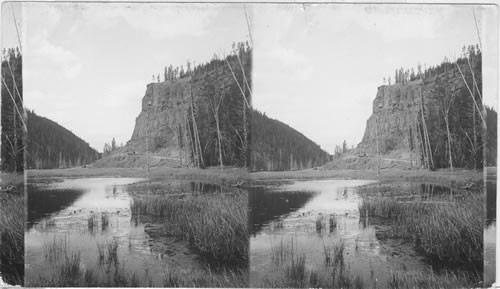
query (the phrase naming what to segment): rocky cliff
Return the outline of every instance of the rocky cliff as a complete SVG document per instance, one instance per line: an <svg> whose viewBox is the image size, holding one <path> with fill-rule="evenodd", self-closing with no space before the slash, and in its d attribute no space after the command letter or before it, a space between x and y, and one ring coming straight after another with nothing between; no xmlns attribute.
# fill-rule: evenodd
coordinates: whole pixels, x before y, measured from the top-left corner
<svg viewBox="0 0 500 289"><path fill-rule="evenodd" d="M362 141L358 146L358 151L371 154L376 152L377 140L377 132L380 153L403 152L399 155L409 158L411 152L414 161L419 160L423 166L426 161L434 167L449 167L450 143L451 147L452 162L459 166L477 165L482 161L481 144L482 140L481 117L480 112L482 108L479 93L482 89L480 53L470 60L471 66L466 62L467 58L462 58L457 61L465 78L465 83L455 63L447 63L446 69L440 70L436 68L437 72L417 80L378 87L376 96L372 104L372 114L367 121L366 127ZM448 121L450 139L448 141L448 131L446 127L446 121ZM473 98L467 86L472 89ZM473 96L478 106L474 103Z"/></svg>
<svg viewBox="0 0 500 289"><path fill-rule="evenodd" d="M195 67L191 74L185 74L178 78L148 84L142 100L142 109L136 121L132 136L124 148L119 149L95 165L99 166L145 166L147 151L151 152L150 163L154 166L213 166L222 164L226 166L246 166L248 156L249 120L249 109L251 85L251 49L242 47L224 59L213 59L208 63Z"/></svg>
<svg viewBox="0 0 500 289"><path fill-rule="evenodd" d="M188 146L181 146L178 144L188 143L187 129L188 117L187 113L190 107L191 95L191 78L190 77L172 81L167 81L159 83L151 83L147 85L146 91L142 101L142 109L136 120L135 127L131 139L127 144L127 148L132 151L138 153L146 152L147 146L146 140L150 139L148 144L150 152L154 152L159 150L163 150L166 157L181 158L186 158L188 154Z"/></svg>

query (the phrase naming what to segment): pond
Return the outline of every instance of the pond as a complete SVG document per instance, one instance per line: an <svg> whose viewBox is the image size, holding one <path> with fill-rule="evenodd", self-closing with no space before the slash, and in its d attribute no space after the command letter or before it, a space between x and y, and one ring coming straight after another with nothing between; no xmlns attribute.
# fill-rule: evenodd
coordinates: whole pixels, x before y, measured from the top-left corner
<svg viewBox="0 0 500 289"><path fill-rule="evenodd" d="M487 168L486 181L486 221L484 229L484 235L485 251L484 255L485 259L484 271L485 285L491 285L495 279L496 241L496 214L497 192L496 188L497 184L496 179L496 168Z"/></svg>
<svg viewBox="0 0 500 289"><path fill-rule="evenodd" d="M390 220L365 216L360 217L359 206L364 198L372 198L389 197L402 203L415 202L427 203L434 202L453 202L465 196L445 186L408 182L391 182L379 183L368 180L310 180L275 183L262 183L249 189L249 218L251 235L250 242L250 287L262 287L289 286L291 283L280 283L284 279L281 275L293 271L293 265L279 266L279 262L286 258L287 250L296 264L304 260L305 270L317 280L328 265L331 269L331 252L342 252L346 273L357 283L384 288L388 287L389 272L411 272L416 275L430 275L429 261L416 249L413 243L401 238L394 238ZM301 286L310 287L315 284L305 280ZM303 260L296 256L305 256Z"/></svg>
<svg viewBox="0 0 500 289"><path fill-rule="evenodd" d="M28 188L28 224L25 236L26 256L26 286L49 285L63 283L65 277L58 273L70 260L76 259L78 272L82 272L91 284L107 286L125 285L164 286L166 272L174 270L180 274L192 272L204 272L206 265L195 249L191 246L190 242L178 236L161 233L165 226L163 219L145 215L134 215L131 210L131 205L135 196L192 194L209 193L220 190L219 186L183 181L165 181L149 185L144 179L132 178L87 178L83 179L61 179L33 180ZM111 278L135 278L131 281L110 280L110 270L120 271ZM53 280L55 276L61 279Z"/></svg>

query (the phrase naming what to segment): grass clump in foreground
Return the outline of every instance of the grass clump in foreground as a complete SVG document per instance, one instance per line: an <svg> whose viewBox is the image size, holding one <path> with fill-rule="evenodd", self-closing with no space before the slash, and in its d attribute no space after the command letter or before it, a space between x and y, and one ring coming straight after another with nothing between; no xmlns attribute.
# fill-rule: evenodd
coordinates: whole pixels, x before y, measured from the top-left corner
<svg viewBox="0 0 500 289"><path fill-rule="evenodd" d="M51 241L43 245L46 267L38 276L30 274L27 279L27 287L156 287L248 287L248 273L244 270L214 272L209 269L195 272L183 272L171 271L165 272L164 282L154 283L147 271L142 277L135 273L130 274L119 262L118 257L119 246L115 239L106 243L96 243L99 249L97 266L93 268L82 266L81 251L69 251L67 240L55 238Z"/></svg>
<svg viewBox="0 0 500 289"><path fill-rule="evenodd" d="M252 286L268 288L364 288L363 282L361 278L357 276L351 276L350 270L344 260L344 243L340 242L324 247L325 260L323 268L309 269L306 264L307 259L304 253L297 252L296 246L293 241L287 242L281 241L279 244L271 246L271 256L273 267L270 271L270 274L265 277L260 284L252 284Z"/></svg>
<svg viewBox="0 0 500 289"><path fill-rule="evenodd" d="M90 268L82 265L81 251L71 251L69 247L67 239L55 238L52 241L43 244L45 261L45 266L38 276L34 274L28 274L26 282L28 287L149 287L153 285L151 279L146 277L141 279L135 274L130 275L119 265L117 256L118 250L118 244L116 240L103 244L97 243L99 253L96 268Z"/></svg>
<svg viewBox="0 0 500 289"><path fill-rule="evenodd" d="M373 199L363 199L359 207L360 217L370 216L388 218L394 221L394 233L403 238L413 240L417 246L429 257L434 258L443 263L456 264L472 264L477 268L482 268L483 260L483 224L484 212L483 203L484 199L482 194L469 194L464 199L451 202L423 203L419 202L399 202L394 199L380 197Z"/></svg>
<svg viewBox="0 0 500 289"><path fill-rule="evenodd" d="M3 279L11 284L23 285L24 251L24 222L25 216L24 207L24 198L23 194L24 190L22 184L16 185L7 185L5 182L0 184L2 188L7 187L11 188L10 192L0 192L0 265L11 270L4 271ZM8 175L2 175L3 178Z"/></svg>
<svg viewBox="0 0 500 289"><path fill-rule="evenodd" d="M248 257L248 243L249 235L247 225L247 216L248 200L247 193L239 192L234 194L218 193L202 195L166 196L151 195L139 197L134 197L131 206L132 215L150 215L163 218L169 223L170 234L179 235L190 241L202 254L221 264L233 264L246 265Z"/></svg>
<svg viewBox="0 0 500 289"><path fill-rule="evenodd" d="M272 267L262 281L256 284L251 284L252 287L271 288L342 288L346 289L353 288L357 289L366 288L387 288L394 289L399 288L403 289L426 288L448 288L453 289L473 286L467 276L463 275L457 275L445 272L439 275L434 275L432 271L428 274L406 270L395 272L391 271L386 283L382 285L372 272L371 277L364 279L361 275L357 275L351 271L345 259L346 253L343 241L324 246L324 258L325 262L318 268L308 268L306 264L306 255L297 251L293 241L286 243L282 241L280 243L271 247L271 251Z"/></svg>

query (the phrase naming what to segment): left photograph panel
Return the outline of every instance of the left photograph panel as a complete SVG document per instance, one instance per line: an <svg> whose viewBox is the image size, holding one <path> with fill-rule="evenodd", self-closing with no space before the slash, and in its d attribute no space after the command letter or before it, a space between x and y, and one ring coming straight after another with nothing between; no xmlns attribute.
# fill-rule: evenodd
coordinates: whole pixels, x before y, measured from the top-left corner
<svg viewBox="0 0 500 289"><path fill-rule="evenodd" d="M19 49L14 45L13 56L15 60L23 56L24 103L19 108L27 118L25 143L26 205L24 286L37 287L248 287L248 195L245 187L249 157L252 64L251 11L238 4L85 3L58 2L54 3L21 3ZM12 15L12 11L4 6L2 13Z"/></svg>
<svg viewBox="0 0 500 289"><path fill-rule="evenodd" d="M1 166L0 183L0 287L17 286L24 286L24 236L25 206L24 183L24 172L25 164L24 160L25 134L27 125L23 102L23 73L22 69L23 55L21 41L20 5L16 3L2 4L2 12L1 25L2 29L1 38L2 55L1 74L1 129L0 162Z"/></svg>

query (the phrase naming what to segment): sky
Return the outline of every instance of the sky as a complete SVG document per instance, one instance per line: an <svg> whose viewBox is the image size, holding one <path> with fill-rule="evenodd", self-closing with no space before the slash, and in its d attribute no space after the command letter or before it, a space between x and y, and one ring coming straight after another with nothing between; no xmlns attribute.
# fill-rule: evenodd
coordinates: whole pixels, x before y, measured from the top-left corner
<svg viewBox="0 0 500 289"><path fill-rule="evenodd" d="M22 8L23 30L23 61L24 99L26 107L34 110L36 114L49 118L70 130L101 152L105 142L110 143L114 136L117 144L126 143L132 136L136 118L141 110L141 101L145 93L147 84L152 82L152 74L163 76L164 67L170 64L174 66L185 65L187 60L198 63L209 61L216 53L220 55L229 52L233 42L248 40L248 29L242 5L135 4L57 3L47 3L24 3ZM9 14L11 10L4 8L3 14Z"/></svg>
<svg viewBox="0 0 500 289"><path fill-rule="evenodd" d="M304 134L330 153L345 140L349 146L358 144L362 139L367 119L371 116L372 102L384 77L393 77L395 68L437 65L446 57L453 59L459 56L463 45L479 43L473 15L474 8L479 25L483 54L484 99L488 105L497 107L498 19L496 6L451 5L299 4L247 4L254 50L253 91L253 106L270 117L281 120ZM184 65L187 59L198 63L210 60L215 53L222 54L230 49L233 42L250 40L243 4L161 4L33 2L18 4L12 10L8 4L2 5L2 47L10 47L18 43L12 14L16 16L22 32L25 106L69 129L99 150L114 137L118 144L127 142L131 137L145 91L154 74L162 73L164 65Z"/></svg>
<svg viewBox="0 0 500 289"><path fill-rule="evenodd" d="M348 147L355 146L362 140L367 120L372 112L372 104L377 92L377 87L383 84L383 78L389 76L394 80L394 70L400 67L411 68L420 64L429 66L439 64L444 58L455 59L460 55L462 46L479 43L473 14L474 8L481 32L483 55L484 99L488 105L497 107L498 51L497 13L496 6L398 5L323 4L319 5L270 5L254 9L253 30L254 44L253 105L270 117L283 121L317 143L326 151L333 153L336 145L341 145L345 139Z"/></svg>

